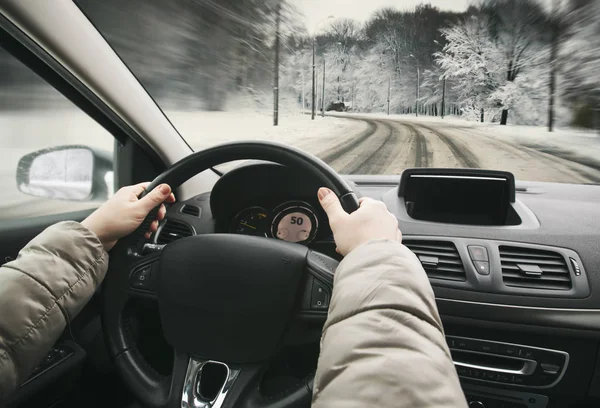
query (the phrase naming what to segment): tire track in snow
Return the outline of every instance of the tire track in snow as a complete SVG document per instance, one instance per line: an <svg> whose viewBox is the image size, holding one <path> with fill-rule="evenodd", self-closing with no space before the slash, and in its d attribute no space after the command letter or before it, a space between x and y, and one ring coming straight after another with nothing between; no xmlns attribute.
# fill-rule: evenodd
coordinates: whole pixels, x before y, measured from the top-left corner
<svg viewBox="0 0 600 408"><path fill-rule="evenodd" d="M463 167L474 168L480 168L479 162L476 156L467 148L463 145L459 147L459 146L451 137L429 127L419 123L417 126L425 129L429 131L441 140L450 150L455 157L461 164Z"/></svg>
<svg viewBox="0 0 600 408"><path fill-rule="evenodd" d="M372 120L363 119L347 118L353 120L357 120L362 121L367 123L368 128L353 139L351 139L348 143L329 149L323 153L319 154L319 158L327 163L331 163L349 152L357 147L364 142L375 133L377 126L376 122Z"/></svg>
<svg viewBox="0 0 600 408"><path fill-rule="evenodd" d="M415 148L415 154L414 167L429 167L429 153L427 147L427 141L424 135L417 129L413 126L408 124L405 122L397 122L408 129L412 134L414 142Z"/></svg>
<svg viewBox="0 0 600 408"><path fill-rule="evenodd" d="M382 121L379 121L379 125L383 126L387 134L376 149L368 153L365 157L359 161L351 164L342 170L342 174L382 174L388 166L394 149L398 142L398 136L392 126Z"/></svg>

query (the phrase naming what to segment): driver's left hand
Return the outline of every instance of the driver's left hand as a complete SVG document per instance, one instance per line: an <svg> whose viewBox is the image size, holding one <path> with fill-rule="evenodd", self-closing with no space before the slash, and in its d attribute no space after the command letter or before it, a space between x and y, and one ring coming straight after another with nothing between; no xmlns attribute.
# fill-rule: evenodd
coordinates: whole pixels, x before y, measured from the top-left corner
<svg viewBox="0 0 600 408"><path fill-rule="evenodd" d="M160 205L157 216L146 233L146 239L158 229L158 222L165 217L166 209L163 203L173 203L175 198L169 185L161 184L141 199L137 198L150 183L147 182L124 187L119 190L105 203L84 220L81 224L96 234L107 252L116 244L117 240L135 231L143 221L151 210Z"/></svg>

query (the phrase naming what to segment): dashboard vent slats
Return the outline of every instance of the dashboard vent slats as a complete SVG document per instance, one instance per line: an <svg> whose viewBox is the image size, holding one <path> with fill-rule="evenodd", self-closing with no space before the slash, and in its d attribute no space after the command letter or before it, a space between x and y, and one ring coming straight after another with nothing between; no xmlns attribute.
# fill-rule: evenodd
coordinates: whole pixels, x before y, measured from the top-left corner
<svg viewBox="0 0 600 408"><path fill-rule="evenodd" d="M567 290L571 289L572 285L570 273L565 259L561 254L551 251L530 248L509 246L500 246L499 248L502 270L502 274L505 285L515 287L539 289L552 290Z"/></svg>
<svg viewBox="0 0 600 408"><path fill-rule="evenodd" d="M416 254L419 259L429 278L456 281L466 281L466 276L464 266L459 254L455 246L452 242L440 241L418 240L404 240L403 244Z"/></svg>
<svg viewBox="0 0 600 408"><path fill-rule="evenodd" d="M157 244L161 245L169 243L185 237L193 236L193 231L191 227L187 224L179 221L171 220L167 220L165 224L162 228L157 238Z"/></svg>

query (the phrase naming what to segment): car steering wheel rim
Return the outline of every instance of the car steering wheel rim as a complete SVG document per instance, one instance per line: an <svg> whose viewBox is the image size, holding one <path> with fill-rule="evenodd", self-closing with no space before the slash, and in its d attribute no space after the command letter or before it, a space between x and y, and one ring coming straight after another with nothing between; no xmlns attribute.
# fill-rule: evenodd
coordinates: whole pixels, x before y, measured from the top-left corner
<svg viewBox="0 0 600 408"><path fill-rule="evenodd" d="M147 406L161 408L178 406L272 408L287 406L304 406L310 403L312 382L309 378L276 397L260 395L259 383L266 364L276 351L289 323L300 307L306 307L315 288L326 293L331 293L337 261L300 245L277 240L229 234L208 234L184 238L167 245L160 253L143 257L138 253L144 242L144 235L156 215L158 206L148 216L136 231L120 240L111 252L108 272L104 283L103 329L110 353L122 378L136 397ZM298 149L274 142L248 141L223 144L193 154L176 163L156 178L140 197L162 183L168 183L174 190L193 176L216 165L236 160L255 159L275 162L316 177L336 194L347 212L354 212L359 206L358 198L347 182L323 161ZM131 333L131 323L124 311L129 300L136 297L149 298L157 300L165 337L175 350L172 375L162 376L149 365L139 351ZM196 389L204 364L215 362L225 365L228 372L223 385L213 401L206 400ZM153 289L142 291L132 287L130 276L146 273ZM324 321L328 308L313 311L311 303L304 313ZM185 319L195 319L195 325L209 324L211 334L207 335Z"/></svg>

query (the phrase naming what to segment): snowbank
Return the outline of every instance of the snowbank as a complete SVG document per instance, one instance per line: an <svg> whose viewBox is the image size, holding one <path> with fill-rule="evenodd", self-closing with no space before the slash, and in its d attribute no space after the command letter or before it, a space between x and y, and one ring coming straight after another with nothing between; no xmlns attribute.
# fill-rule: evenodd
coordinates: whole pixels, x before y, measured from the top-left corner
<svg viewBox="0 0 600 408"><path fill-rule="evenodd" d="M208 147L216 144L239 140L266 140L287 143L302 148L309 148L319 144L323 141L347 131L356 126L357 123L337 118L316 116L314 121L308 114L280 115L278 126L273 126L273 118L271 113L242 111L243 112L165 112L186 141L196 150Z"/></svg>

